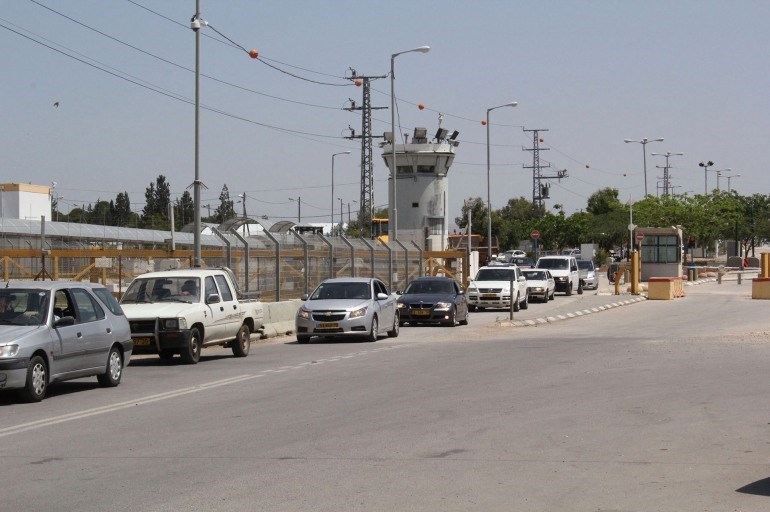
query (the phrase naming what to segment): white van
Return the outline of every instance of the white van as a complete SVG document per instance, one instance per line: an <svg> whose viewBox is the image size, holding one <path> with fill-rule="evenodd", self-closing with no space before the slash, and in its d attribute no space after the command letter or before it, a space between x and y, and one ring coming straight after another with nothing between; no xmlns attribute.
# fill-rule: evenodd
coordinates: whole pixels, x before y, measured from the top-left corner
<svg viewBox="0 0 770 512"><path fill-rule="evenodd" d="M555 289L559 292L564 292L569 296L575 291L579 294L583 294L583 283L580 277L577 261L574 256L545 256L538 259L535 268L549 270L553 276L555 281Z"/></svg>

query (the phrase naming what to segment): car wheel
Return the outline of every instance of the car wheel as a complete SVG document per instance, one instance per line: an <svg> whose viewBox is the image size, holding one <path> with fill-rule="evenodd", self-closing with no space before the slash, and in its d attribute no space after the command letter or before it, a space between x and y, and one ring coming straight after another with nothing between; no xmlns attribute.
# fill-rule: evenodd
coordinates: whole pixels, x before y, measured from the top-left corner
<svg viewBox="0 0 770 512"><path fill-rule="evenodd" d="M580 281L579 282L577 292L579 294L583 294L583 284L582 280Z"/></svg>
<svg viewBox="0 0 770 512"><path fill-rule="evenodd" d="M201 341L198 329L194 328L190 330L190 338L186 347L182 349L180 356L182 361L187 364L195 364L199 362L201 349Z"/></svg>
<svg viewBox="0 0 770 512"><path fill-rule="evenodd" d="M525 296L524 300L521 304L521 309L525 310L528 309L529 297L528 292Z"/></svg>
<svg viewBox="0 0 770 512"><path fill-rule="evenodd" d="M298 335L297 334L296 339L299 344L306 344L310 342L310 336L306 335Z"/></svg>
<svg viewBox="0 0 770 512"><path fill-rule="evenodd" d="M477 309L475 305L469 305L468 308L468 310L472 312L476 311L476 309Z"/></svg>
<svg viewBox="0 0 770 512"><path fill-rule="evenodd" d="M121 353L116 347L112 347L109 353L108 360L105 373L97 375L98 383L103 387L116 387L121 381L123 365L123 358Z"/></svg>
<svg viewBox="0 0 770 512"><path fill-rule="evenodd" d="M467 310L464 319L459 322L460 325L468 325L468 313Z"/></svg>
<svg viewBox="0 0 770 512"><path fill-rule="evenodd" d="M374 342L376 342L378 337L378 322L376 314L372 319L371 330L367 337L367 341Z"/></svg>
<svg viewBox="0 0 770 512"><path fill-rule="evenodd" d="M161 349L159 353L159 356L161 360L166 361L171 361L176 353L173 350L169 349Z"/></svg>
<svg viewBox="0 0 770 512"><path fill-rule="evenodd" d="M513 308L514 313L515 312L518 312L520 309L519 295L517 292L516 297L514 301Z"/></svg>
<svg viewBox="0 0 770 512"><path fill-rule="evenodd" d="M401 324L398 313L397 312L394 316L394 321L392 330L388 331L387 334L390 337L398 337L399 333L399 329Z"/></svg>
<svg viewBox="0 0 770 512"><path fill-rule="evenodd" d="M543 300L544 303L548 303L550 299L550 292L547 288L545 291L545 294Z"/></svg>
<svg viewBox="0 0 770 512"><path fill-rule="evenodd" d="M231 343L231 348L235 357L245 357L248 355L250 348L250 330L249 325L243 324L238 332L237 336Z"/></svg>
<svg viewBox="0 0 770 512"><path fill-rule="evenodd" d="M567 296L571 296L572 294L572 283L568 281L566 293Z"/></svg>
<svg viewBox="0 0 770 512"><path fill-rule="evenodd" d="M47 371L47 366L43 358L39 356L34 356L28 365L25 386L20 392L21 398L28 402L40 402L45 396L47 389L48 380Z"/></svg>

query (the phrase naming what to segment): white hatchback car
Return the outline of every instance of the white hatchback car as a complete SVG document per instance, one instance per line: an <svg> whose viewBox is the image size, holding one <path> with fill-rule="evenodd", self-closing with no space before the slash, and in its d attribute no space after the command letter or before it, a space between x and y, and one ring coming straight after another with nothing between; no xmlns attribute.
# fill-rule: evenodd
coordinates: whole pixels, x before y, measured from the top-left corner
<svg viewBox="0 0 770 512"><path fill-rule="evenodd" d="M477 273L475 279L470 282L467 292L469 311L487 308L511 308L511 298L514 297L513 310L517 311L528 308L528 297L526 280L522 274L520 268L514 265L502 265L481 267Z"/></svg>
<svg viewBox="0 0 770 512"><path fill-rule="evenodd" d="M538 299L543 302L547 302L553 299L555 291L555 281L549 270L539 269L523 269L522 272L527 281L528 294L531 300Z"/></svg>

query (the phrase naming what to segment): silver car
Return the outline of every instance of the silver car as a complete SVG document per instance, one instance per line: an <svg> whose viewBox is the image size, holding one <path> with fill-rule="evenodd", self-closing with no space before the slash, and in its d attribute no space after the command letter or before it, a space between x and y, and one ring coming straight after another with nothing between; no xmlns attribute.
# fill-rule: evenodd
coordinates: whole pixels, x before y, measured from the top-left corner
<svg viewBox="0 0 770 512"><path fill-rule="evenodd" d="M578 259L577 261L578 267L586 289L590 289L594 290L598 289L599 283L599 279L597 270L592 260L582 260Z"/></svg>
<svg viewBox="0 0 770 512"><path fill-rule="evenodd" d="M15 281L0 289L0 390L17 390L25 401L36 402L44 399L49 383L95 375L102 386L113 387L120 383L124 367L128 365L132 351L132 343L129 325L117 301L107 289L100 285L86 282L44 281Z"/></svg>
<svg viewBox="0 0 770 512"><path fill-rule="evenodd" d="M333 337L359 336L375 342L379 336L384 333L391 337L396 337L399 333L399 314L397 308L397 297L389 291L383 282L374 278L335 278L323 281L310 295L302 297L303 303L298 310L296 317L296 336L298 343L308 343L312 336Z"/></svg>

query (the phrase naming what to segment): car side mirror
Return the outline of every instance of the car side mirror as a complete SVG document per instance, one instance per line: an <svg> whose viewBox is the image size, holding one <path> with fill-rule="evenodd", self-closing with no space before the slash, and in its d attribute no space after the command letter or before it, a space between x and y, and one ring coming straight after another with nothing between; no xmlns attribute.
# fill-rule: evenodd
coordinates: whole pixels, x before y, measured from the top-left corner
<svg viewBox="0 0 770 512"><path fill-rule="evenodd" d="M206 298L206 303L209 304L219 303L221 300L220 296L218 294L212 293L213 294L209 294Z"/></svg>
<svg viewBox="0 0 770 512"><path fill-rule="evenodd" d="M396 293L398 295L402 295L403 293L403 291L399 290L397 290Z"/></svg>
<svg viewBox="0 0 770 512"><path fill-rule="evenodd" d="M302 294L300 298L303 301L307 301L309 297L309 295L307 294Z"/></svg>
<svg viewBox="0 0 770 512"><path fill-rule="evenodd" d="M54 328L65 326L70 326L75 324L75 318L71 316L66 316L61 318L60 317L57 321L56 319L53 324Z"/></svg>
<svg viewBox="0 0 770 512"><path fill-rule="evenodd" d="M465 291L461 289L461 290L458 291L458 295L464 295L465 293Z"/></svg>
<svg viewBox="0 0 770 512"><path fill-rule="evenodd" d="M386 300L388 299L388 295L384 293L378 293L376 298L378 299L376 300Z"/></svg>

